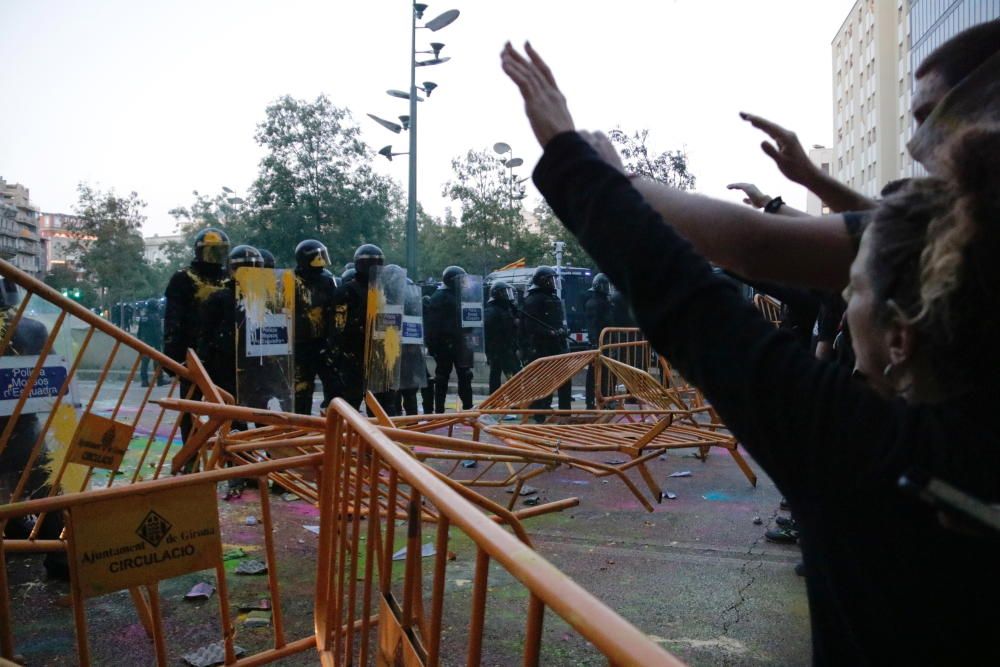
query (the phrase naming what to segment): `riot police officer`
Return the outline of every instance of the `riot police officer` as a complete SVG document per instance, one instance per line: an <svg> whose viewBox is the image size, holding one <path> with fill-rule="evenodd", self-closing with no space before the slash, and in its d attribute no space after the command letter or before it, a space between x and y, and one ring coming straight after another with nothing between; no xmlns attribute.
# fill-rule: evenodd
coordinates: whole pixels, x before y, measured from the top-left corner
<svg viewBox="0 0 1000 667"><path fill-rule="evenodd" d="M6 278L0 278L0 338L8 335L11 326L15 328L2 355L35 357L43 351L49 332L44 324L23 314L17 321L13 322L20 299L16 283ZM12 428L5 448L0 457L0 504L12 502L12 495L32 457L34 447L41 433L41 426L37 414L23 410ZM48 482L50 461L47 448L43 446L32 464L21 500L43 498L49 495L50 487ZM67 558L65 550L46 554L44 565L49 576L64 580L69 578ZM61 512L49 512L37 533L38 538L46 540L58 540L64 526ZM35 525L26 517L10 519L2 528L5 537L11 539L26 539ZM12 416L0 416L0 433L7 429ZM29 359L29 368L36 360Z"/></svg>
<svg viewBox="0 0 1000 667"><path fill-rule="evenodd" d="M520 369L520 363L517 356L517 344L518 322L514 300L514 290L507 282L497 281L490 287L490 298L486 304L484 317L485 331L485 348L488 365L490 366L489 385L490 395L501 386L502 374L506 375L508 379Z"/></svg>
<svg viewBox="0 0 1000 667"><path fill-rule="evenodd" d="M523 334L523 346L527 363L539 358L561 354L568 352L567 331L564 326L565 316L563 303L557 294L556 285L556 271L550 266L539 266L533 274L524 304L521 322ZM559 409L570 409L572 397L570 380L558 389L558 401ZM549 396L534 403L532 407L542 409L550 409L552 400Z"/></svg>
<svg viewBox="0 0 1000 667"><path fill-rule="evenodd" d="M224 287L211 295L202 306L202 332L198 348L198 354L213 383L236 397L236 373L237 347L241 349L245 348L245 341L237 339L237 325L246 317L237 304L235 279L231 277L226 283ZM264 260L259 251L248 245L239 245L230 252L228 266L233 277L240 267L263 267Z"/></svg>
<svg viewBox="0 0 1000 667"><path fill-rule="evenodd" d="M352 265L351 268L345 269L341 276L341 284L344 284L355 279L357 272L355 268Z"/></svg>
<svg viewBox="0 0 1000 667"><path fill-rule="evenodd" d="M257 249L260 254L263 260L263 267L273 269L276 267L276 262L274 257L272 253L268 250L261 248Z"/></svg>
<svg viewBox="0 0 1000 667"><path fill-rule="evenodd" d="M593 278L589 296L585 304L585 318L590 346L592 349L598 346L601 332L608 327L613 326L613 305L610 299L610 281L604 273L598 273ZM596 406L593 363L587 368L586 385L586 408L593 410Z"/></svg>
<svg viewBox="0 0 1000 667"><path fill-rule="evenodd" d="M356 249L353 260L355 273L354 278L343 282L337 293L334 311L334 347L342 395L349 404L359 409L364 399L365 389L365 349L368 288L371 267L384 265L384 252L375 244L363 244Z"/></svg>
<svg viewBox="0 0 1000 667"><path fill-rule="evenodd" d="M311 414L315 379L318 374L322 384L324 398L321 407L325 409L326 405L341 392L330 345L332 340L333 309L337 290L333 277L326 268L331 264L327 248L321 242L314 240L304 240L297 245L295 252L296 263L295 274L295 338L294 347L295 387L294 410L300 414Z"/></svg>
<svg viewBox="0 0 1000 667"><path fill-rule="evenodd" d="M215 228L207 228L200 231L195 238L195 257L190 266L176 272L171 278L165 290L164 349L165 354L179 363L185 363L188 349L196 349L202 333L201 309L204 303L213 293L224 287L228 278L226 267L230 246L229 238L223 231ZM186 412L181 418L182 438L185 442L191 429L191 416ZM180 397L187 398L192 386L190 382L182 380L180 384ZM199 401L202 394L195 386L190 399Z"/></svg>
<svg viewBox="0 0 1000 667"><path fill-rule="evenodd" d="M160 307L159 300L150 298L143 303L139 311L137 337L143 342L159 351L163 345L163 324ZM151 359L144 355L141 360L140 371L141 387L149 387L149 366ZM158 375L156 384L160 385L169 383L165 377Z"/></svg>
<svg viewBox="0 0 1000 667"><path fill-rule="evenodd" d="M451 371L454 366L457 377L458 392L464 411L472 408L472 378L471 355L461 355L462 342L460 285L467 272L460 266L449 266L443 272L441 285L430 298L425 315L426 341L429 354L434 357L436 364L434 375L435 413L445 412L445 403Z"/></svg>

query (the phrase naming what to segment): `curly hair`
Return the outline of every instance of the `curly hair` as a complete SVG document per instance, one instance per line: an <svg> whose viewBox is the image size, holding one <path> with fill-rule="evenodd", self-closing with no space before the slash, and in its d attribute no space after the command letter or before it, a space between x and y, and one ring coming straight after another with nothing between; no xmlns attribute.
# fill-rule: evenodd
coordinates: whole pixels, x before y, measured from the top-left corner
<svg viewBox="0 0 1000 667"><path fill-rule="evenodd" d="M947 169L943 178L913 179L881 204L872 223L872 250L868 267L876 303L876 317L884 324L896 318L916 328L921 353L927 357L940 382L954 392L970 388L996 376L1000 356L994 350L996 312L1000 310L1000 125L970 127L955 137L948 147Z"/></svg>

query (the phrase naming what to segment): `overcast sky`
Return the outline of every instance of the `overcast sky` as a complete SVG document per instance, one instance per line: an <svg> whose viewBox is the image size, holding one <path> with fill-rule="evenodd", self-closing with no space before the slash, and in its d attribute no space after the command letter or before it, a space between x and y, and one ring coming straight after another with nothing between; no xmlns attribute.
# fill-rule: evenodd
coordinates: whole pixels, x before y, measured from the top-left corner
<svg viewBox="0 0 1000 667"><path fill-rule="evenodd" d="M219 0L139 2L132 0L0 0L0 177L29 186L33 202L46 212L72 212L80 180L125 193L135 189L148 203L146 233L173 234L174 223L167 210L190 202L192 189L213 194L225 185L243 194L254 179L261 154L252 137L268 103L285 93L310 100L322 93L351 110L373 150L390 143L405 151L406 135L393 135L366 118L367 111L390 119L407 112L407 102L386 96L385 89L408 87L409 5L408 0ZM425 209L439 216L450 203L440 195L454 156L505 140L526 163L520 176L528 176L540 153L523 114L517 91L499 69L499 51L507 38L520 45L527 37L551 64L579 128L649 128L654 149L686 148L701 193L736 200L725 184L745 179L797 206L805 206L804 190L785 182L758 146L761 136L737 117L740 109L759 113L795 129L806 146L831 142L831 41L854 0L616 0L609 2L554 0L456 0L428 8L425 19L455 7L462 17L439 33L418 30L418 46L441 40L451 62L418 71L418 80L434 80L440 87L420 107L418 196ZM378 159L379 168L406 185L407 161L402 156L391 163ZM539 195L530 187L529 203Z"/></svg>

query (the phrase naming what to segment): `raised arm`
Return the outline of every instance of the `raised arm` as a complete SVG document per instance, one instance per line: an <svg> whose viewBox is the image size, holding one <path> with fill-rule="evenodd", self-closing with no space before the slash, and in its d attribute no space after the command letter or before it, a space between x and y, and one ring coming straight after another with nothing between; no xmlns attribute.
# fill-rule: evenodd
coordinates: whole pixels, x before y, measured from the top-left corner
<svg viewBox="0 0 1000 667"><path fill-rule="evenodd" d="M869 210L875 208L875 202L847 186L820 169L809 159L795 133L762 117L741 111L740 116L756 128L766 133L775 143L764 141L761 145L763 152L773 159L780 172L788 179L805 187L816 195L832 210L836 212Z"/></svg>

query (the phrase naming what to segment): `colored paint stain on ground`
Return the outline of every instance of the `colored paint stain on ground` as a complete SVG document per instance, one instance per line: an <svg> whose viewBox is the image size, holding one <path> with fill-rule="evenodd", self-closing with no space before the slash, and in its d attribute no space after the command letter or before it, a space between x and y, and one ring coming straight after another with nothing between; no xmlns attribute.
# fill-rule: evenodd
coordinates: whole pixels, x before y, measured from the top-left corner
<svg viewBox="0 0 1000 667"><path fill-rule="evenodd" d="M720 491L709 491L701 496L706 500L717 502L730 502L732 498L730 494Z"/></svg>

